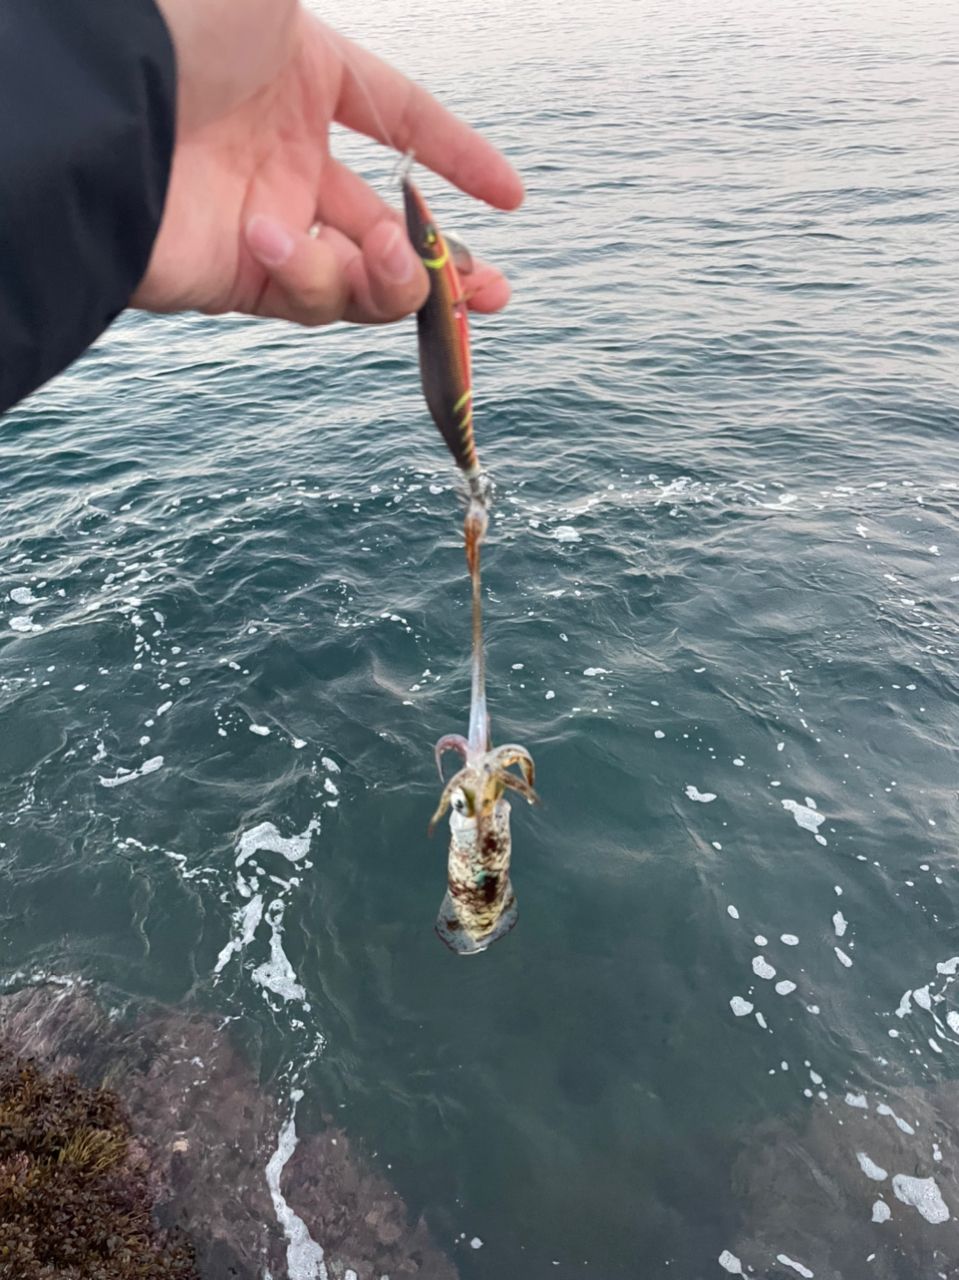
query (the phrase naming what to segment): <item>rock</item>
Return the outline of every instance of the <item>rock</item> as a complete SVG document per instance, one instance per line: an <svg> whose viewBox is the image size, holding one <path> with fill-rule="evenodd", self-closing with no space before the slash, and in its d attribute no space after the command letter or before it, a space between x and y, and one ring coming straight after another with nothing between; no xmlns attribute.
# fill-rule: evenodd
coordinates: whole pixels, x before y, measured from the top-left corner
<svg viewBox="0 0 959 1280"><path fill-rule="evenodd" d="M274 1280L286 1280L286 1237L278 1221L264 1173L288 1114L288 1107L260 1088L249 1060L218 1022L205 1015L156 1007L133 1018L108 1018L90 987L44 985L0 997L0 1039L18 1055L33 1057L50 1069L73 1071L85 1085L107 1084L125 1103L146 1154L160 1223L181 1228L193 1243L203 1280L260 1280L267 1268ZM412 1223L395 1189L371 1168L342 1129L331 1127L314 1134L299 1132L299 1144L281 1174L281 1192L323 1250L330 1280L339 1280L351 1269L359 1280L416 1276L424 1280L457 1280L457 1269L436 1246L423 1219Z"/></svg>

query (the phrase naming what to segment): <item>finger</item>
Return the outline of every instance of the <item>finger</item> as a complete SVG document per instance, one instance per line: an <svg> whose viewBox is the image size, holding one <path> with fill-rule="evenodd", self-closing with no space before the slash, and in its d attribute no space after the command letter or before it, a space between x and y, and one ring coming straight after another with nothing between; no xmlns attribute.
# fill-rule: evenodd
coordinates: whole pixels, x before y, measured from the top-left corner
<svg viewBox="0 0 959 1280"><path fill-rule="evenodd" d="M385 220L376 224L363 238L362 253L363 273L355 268L352 280L352 306L348 309L347 318L362 323L376 323L398 319L420 308L425 301L429 290L429 280L420 258L412 248L404 227L392 220Z"/></svg>
<svg viewBox="0 0 959 1280"><path fill-rule="evenodd" d="M366 181L345 165L331 158L324 165L317 202L317 215L324 225L332 225L359 244L376 223L390 219L402 225L403 219L399 210L393 208L372 189Z"/></svg>
<svg viewBox="0 0 959 1280"><path fill-rule="evenodd" d="M505 210L517 207L524 199L521 179L503 155L474 130L440 105L430 94L387 63L319 22L320 33L332 46L342 65L342 82L334 114L337 121L402 152L412 150L417 159L467 193Z"/></svg>
<svg viewBox="0 0 959 1280"><path fill-rule="evenodd" d="M349 300L349 253L340 242L322 234L315 238L304 232L291 228L278 219L264 215L254 215L245 226L245 240L249 251L268 276L254 309L256 314L290 320L305 325L324 325L342 318ZM351 245L353 255L358 256L360 251Z"/></svg>
<svg viewBox="0 0 959 1280"><path fill-rule="evenodd" d="M476 262L474 270L470 273L462 276L463 289L469 309L481 313L493 313L505 307L511 297L511 289L507 280L498 270L482 262Z"/></svg>
<svg viewBox="0 0 959 1280"><path fill-rule="evenodd" d="M343 317L352 322L368 324L397 320L421 307L426 298L430 282L417 254L412 255L415 271L412 278L390 261L398 246L409 247L405 232L390 219L378 224L364 237L362 257L353 257L347 269L351 298ZM462 278L465 299L471 310L487 313L501 310L510 298L510 286L500 272L487 264L478 262L475 271Z"/></svg>
<svg viewBox="0 0 959 1280"><path fill-rule="evenodd" d="M429 287L425 270L402 230L392 219L377 223L364 238L362 248L336 229L324 226L316 237L289 228L277 220L257 214L246 226L246 241L251 254L269 274L255 313L313 326L328 324L343 319L358 323L382 323L403 317L421 306Z"/></svg>
<svg viewBox="0 0 959 1280"><path fill-rule="evenodd" d="M324 166L318 213L322 223L332 225L359 244L377 222L392 221L404 225L401 213L387 205L364 180L342 163L331 159ZM486 263L476 262L474 272L461 274L468 306L473 311L486 313L498 311L506 305L510 296L510 288L502 274Z"/></svg>

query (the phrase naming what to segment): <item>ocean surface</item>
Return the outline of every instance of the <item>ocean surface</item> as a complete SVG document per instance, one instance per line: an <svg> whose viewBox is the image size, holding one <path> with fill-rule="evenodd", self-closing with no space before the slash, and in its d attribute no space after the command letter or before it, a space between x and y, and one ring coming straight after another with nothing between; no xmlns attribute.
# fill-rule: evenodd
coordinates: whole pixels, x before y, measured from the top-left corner
<svg viewBox="0 0 959 1280"><path fill-rule="evenodd" d="M437 216L512 277L511 307L473 322L477 442L498 487L484 570L493 737L530 747L544 804L513 809L516 930L478 959L450 955L432 932L445 881L446 831L425 835L438 792L431 744L466 727L469 617L456 476L419 395L413 324L309 332L248 320L126 315L77 365L5 418L0 432L0 967L8 990L40 974L88 978L118 1004L155 1000L211 1010L256 1030L263 1086L290 1098L300 1132L333 1114L449 1252L464 1279L956 1276L959 1272L959 247L959 10L949 4L810 3L468 0L454 9L333 1L327 19L409 70L507 150L529 184L524 209L501 215L420 174ZM390 155L340 134L335 147L389 196Z"/></svg>

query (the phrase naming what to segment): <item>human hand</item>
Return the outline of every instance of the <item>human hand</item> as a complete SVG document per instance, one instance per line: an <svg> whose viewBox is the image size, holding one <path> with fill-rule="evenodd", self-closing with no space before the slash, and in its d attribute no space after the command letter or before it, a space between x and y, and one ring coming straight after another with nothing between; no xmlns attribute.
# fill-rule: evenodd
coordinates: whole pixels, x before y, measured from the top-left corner
<svg viewBox="0 0 959 1280"><path fill-rule="evenodd" d="M178 129L166 207L147 271L131 301L134 306L153 311L239 312L317 325L341 319L368 324L397 319L422 305L428 290L426 271L407 240L401 218L361 178L330 155L329 128L333 120L404 151L412 148L418 159L468 193L504 210L518 206L523 196L521 182L503 156L399 72L319 22L295 0L157 0L172 35L178 62ZM508 301L509 285L496 269L479 263L463 283L473 309L494 312Z"/></svg>

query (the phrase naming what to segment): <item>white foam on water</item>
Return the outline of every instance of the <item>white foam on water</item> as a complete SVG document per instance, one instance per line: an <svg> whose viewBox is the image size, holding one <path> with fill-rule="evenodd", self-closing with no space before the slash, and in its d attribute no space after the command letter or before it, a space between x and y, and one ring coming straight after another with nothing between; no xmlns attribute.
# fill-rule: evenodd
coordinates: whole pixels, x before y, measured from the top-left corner
<svg viewBox="0 0 959 1280"><path fill-rule="evenodd" d="M610 674L609 670L599 667L589 667L583 670L583 676L592 676Z"/></svg>
<svg viewBox="0 0 959 1280"><path fill-rule="evenodd" d="M938 974L946 976L955 976L959 967L959 956L950 958L950 959L944 962L937 962L936 969Z"/></svg>
<svg viewBox="0 0 959 1280"><path fill-rule="evenodd" d="M99 784L106 788L113 788L128 783L155 772L164 765L164 757L160 755L147 760L138 768L131 771L120 768L114 778L99 777Z"/></svg>
<svg viewBox="0 0 959 1280"><path fill-rule="evenodd" d="M563 525L557 527L553 532L553 538L557 541L565 543L576 543L582 541L580 533L573 527L569 525Z"/></svg>
<svg viewBox="0 0 959 1280"><path fill-rule="evenodd" d="M214 968L214 974L221 972L234 953L240 952L252 942L262 917L263 909L263 895L255 894L246 904L234 913L234 922L237 932L221 950Z"/></svg>
<svg viewBox="0 0 959 1280"><path fill-rule="evenodd" d="M236 846L236 866L240 867L256 852L261 851L278 853L291 862L297 862L304 858L309 852L313 835L320 829L320 820L314 817L303 832L284 838L272 822L262 822L241 835Z"/></svg>
<svg viewBox="0 0 959 1280"><path fill-rule="evenodd" d="M946 1015L946 1020L951 1030L957 1035L959 1035L959 1015L956 1011L950 1010Z"/></svg>
<svg viewBox="0 0 959 1280"><path fill-rule="evenodd" d="M915 1128L907 1122L896 1115L896 1114L886 1103L880 1103L877 1107L877 1113L882 1116L886 1116L892 1118L899 1129L906 1134L915 1135Z"/></svg>
<svg viewBox="0 0 959 1280"><path fill-rule="evenodd" d="M932 1002L929 990L928 984L923 987L912 990L912 996L917 1006L918 1006L926 1011L930 1011L932 1006Z"/></svg>
<svg viewBox="0 0 959 1280"><path fill-rule="evenodd" d="M796 983L789 980L783 980L775 984L775 989L778 995L787 995L796 990Z"/></svg>
<svg viewBox="0 0 959 1280"><path fill-rule="evenodd" d="M754 942L756 946L763 947L768 945L768 939L762 935L756 935L754 938Z"/></svg>
<svg viewBox="0 0 959 1280"><path fill-rule="evenodd" d="M18 587L12 589L9 593L10 600L19 605L29 605L43 602L39 598L35 596L29 587Z"/></svg>
<svg viewBox="0 0 959 1280"><path fill-rule="evenodd" d="M919 1178L904 1174L895 1174L892 1181L894 1193L901 1202L915 1208L926 1221L935 1225L949 1220L950 1214L934 1178Z"/></svg>
<svg viewBox="0 0 959 1280"><path fill-rule="evenodd" d="M700 792L694 784L686 784L685 793L690 800L702 803L712 803L717 797L715 793L704 792Z"/></svg>
<svg viewBox="0 0 959 1280"><path fill-rule="evenodd" d="M41 632L43 629L41 625L34 623L32 617L27 615L11 616L9 623L11 629L18 632L25 633L34 633Z"/></svg>
<svg viewBox="0 0 959 1280"><path fill-rule="evenodd" d="M834 947L834 951L841 964L846 967L852 967L853 963L852 959L843 951L838 947Z"/></svg>
<svg viewBox="0 0 959 1280"><path fill-rule="evenodd" d="M291 1096L291 1114L280 1130L277 1147L266 1167L266 1178L277 1219L287 1239L287 1267L289 1280L328 1280L328 1273L324 1261L324 1250L312 1237L306 1224L287 1203L280 1186L282 1172L296 1148L298 1141L295 1124L296 1105L302 1096L302 1090L294 1090Z"/></svg>
<svg viewBox="0 0 959 1280"><path fill-rule="evenodd" d="M277 995L285 1001L305 1002L306 990L297 980L296 973L283 948L282 935L282 925L285 908L282 899L274 899L267 908L265 917L271 928L270 949L270 958L257 967L251 975L254 982Z"/></svg>
<svg viewBox="0 0 959 1280"><path fill-rule="evenodd" d="M911 1013L911 1006L912 990L907 990L903 995L895 1012L897 1017L902 1018Z"/></svg>
<svg viewBox="0 0 959 1280"><path fill-rule="evenodd" d="M789 1267L794 1270L805 1280L813 1280L814 1272L805 1267L803 1264L793 1260L783 1253L777 1255L777 1260L781 1265Z"/></svg>
<svg viewBox="0 0 959 1280"><path fill-rule="evenodd" d="M832 917L832 921L836 936L842 938L846 931L848 924L841 911L837 911Z"/></svg>
<svg viewBox="0 0 959 1280"><path fill-rule="evenodd" d="M806 803L801 805L796 801L789 799L781 800L782 807L792 814L797 824L802 828L814 834L818 842L826 845L826 839L818 834L819 827L825 820L825 816L819 813L810 798L806 797Z"/></svg>
<svg viewBox="0 0 959 1280"><path fill-rule="evenodd" d="M257 724L250 724L248 727L250 732L260 736L269 736L271 732L269 727Z"/></svg>
<svg viewBox="0 0 959 1280"><path fill-rule="evenodd" d="M727 912L730 917L734 919L739 919L740 917L738 909L733 905L731 904L727 906Z"/></svg>
<svg viewBox="0 0 959 1280"><path fill-rule="evenodd" d="M784 945L791 946L796 946L799 944L799 940L798 936L791 934L783 934L780 936L780 940Z"/></svg>
<svg viewBox="0 0 959 1280"><path fill-rule="evenodd" d="M321 763L327 771L337 774L341 772L341 768L333 759L326 756L321 756Z"/></svg>
<svg viewBox="0 0 959 1280"><path fill-rule="evenodd" d="M742 997L738 996L733 996L729 1002L730 1006L735 1016L740 1017L746 1016L753 1011L754 1005Z"/></svg>
<svg viewBox="0 0 959 1280"><path fill-rule="evenodd" d="M728 1274L735 1275L743 1275L741 1260L733 1254L728 1249L724 1249L718 1258L718 1263Z"/></svg>
<svg viewBox="0 0 959 1280"><path fill-rule="evenodd" d="M862 1109L868 1109L868 1102L865 1096L861 1094L857 1095L847 1092L845 1099L846 1104L852 1107Z"/></svg>
<svg viewBox="0 0 959 1280"><path fill-rule="evenodd" d="M752 959L752 968L757 977L767 980L773 979L776 975L776 971L774 967L767 962L764 956L758 955Z"/></svg>
<svg viewBox="0 0 959 1280"><path fill-rule="evenodd" d="M472 1249L477 1250L483 1247L483 1240L475 1235L469 1242Z"/></svg>
<svg viewBox="0 0 959 1280"><path fill-rule="evenodd" d="M862 1171L867 1177L874 1181L884 1181L888 1175L887 1171L882 1168L877 1164L864 1152L857 1152L857 1160Z"/></svg>

